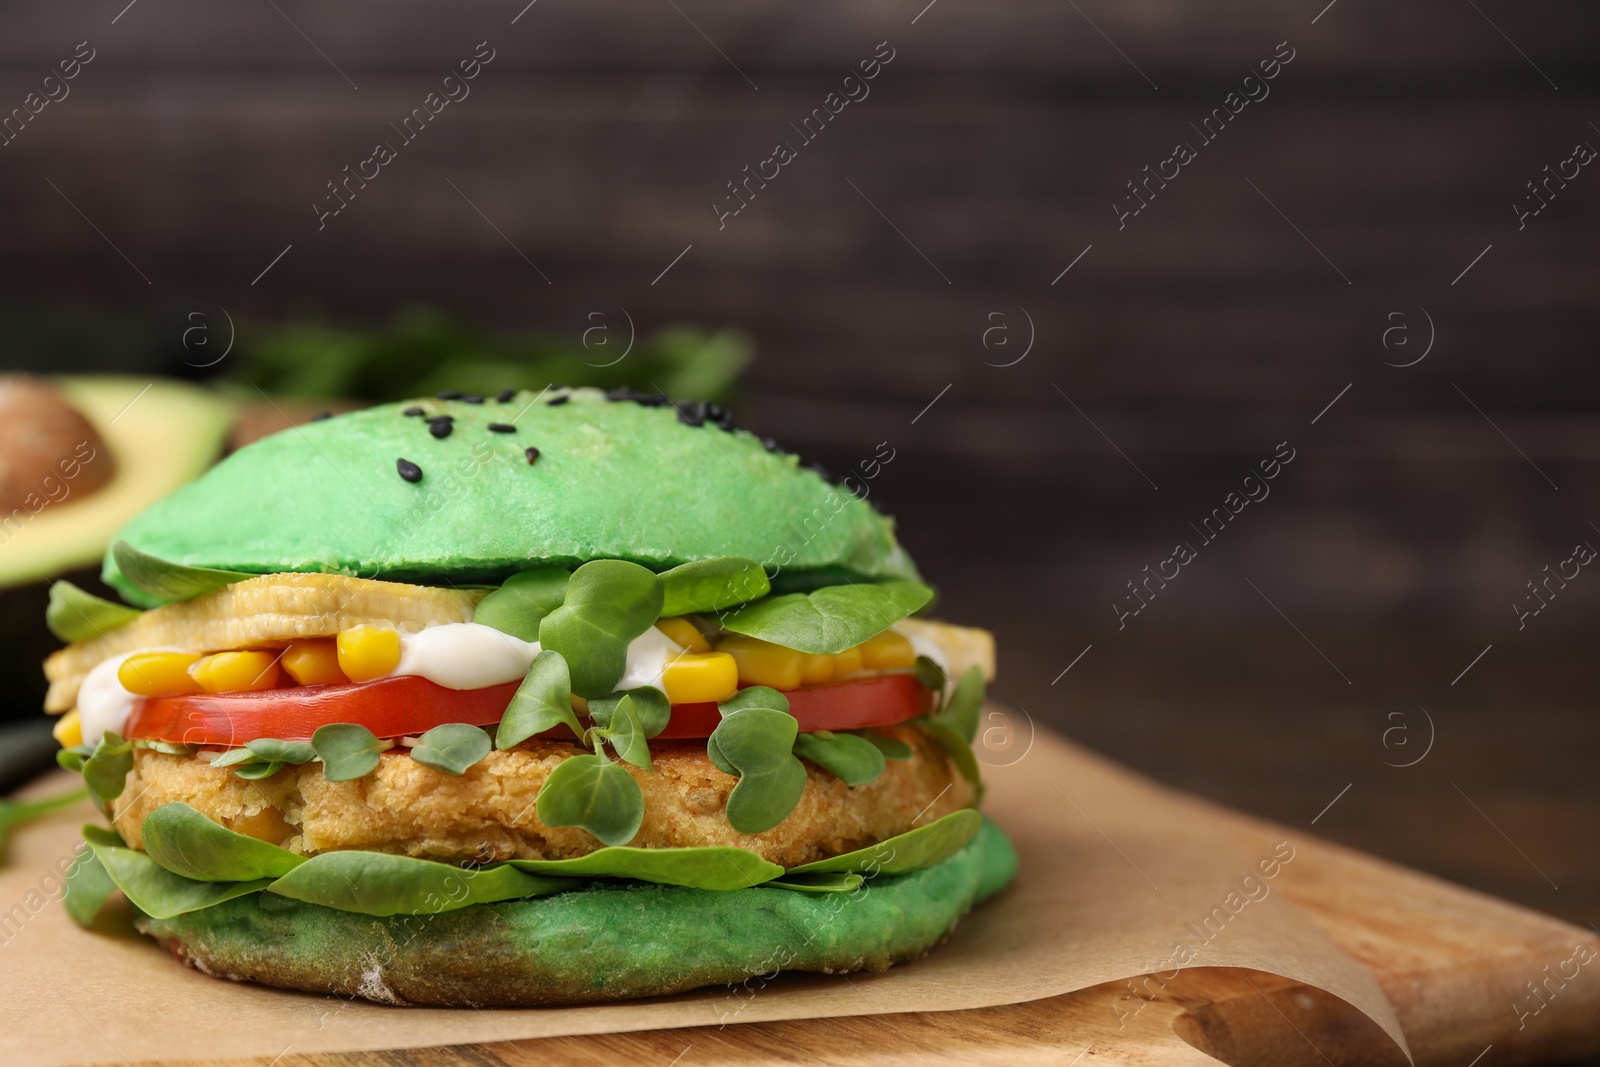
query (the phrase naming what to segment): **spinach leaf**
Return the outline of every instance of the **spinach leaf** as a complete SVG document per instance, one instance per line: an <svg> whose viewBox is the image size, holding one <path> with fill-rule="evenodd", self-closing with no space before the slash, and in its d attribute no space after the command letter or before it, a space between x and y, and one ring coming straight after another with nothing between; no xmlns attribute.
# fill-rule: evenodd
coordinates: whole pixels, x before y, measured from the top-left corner
<svg viewBox="0 0 1600 1067"><path fill-rule="evenodd" d="M65 642L88 641L141 615L140 610L95 596L64 580L58 580L50 585L46 619L47 626L56 637Z"/></svg>
<svg viewBox="0 0 1600 1067"><path fill-rule="evenodd" d="M861 874L850 872L837 873L788 874L763 884L761 888L773 888L811 894L850 892L856 890L865 880Z"/></svg>
<svg viewBox="0 0 1600 1067"><path fill-rule="evenodd" d="M662 617L708 612L747 602L765 596L770 590L770 583L761 565L754 560L738 557L719 557L687 563L658 574L664 595L661 611Z"/></svg>
<svg viewBox="0 0 1600 1067"><path fill-rule="evenodd" d="M736 712L753 708L771 709L788 714L790 710L789 702L781 691L766 686L751 686L741 690L719 704L719 712L723 719Z"/></svg>
<svg viewBox="0 0 1600 1067"><path fill-rule="evenodd" d="M563 724L567 725L575 737L581 739L585 733L571 706L571 682L567 663L560 653L546 649L537 654L528 672L506 710L498 727L495 742L497 749L508 749L535 735Z"/></svg>
<svg viewBox="0 0 1600 1067"><path fill-rule="evenodd" d="M503 864L474 870L445 863L382 853L358 851L335 851L314 856L265 887L274 894L343 911L375 916L435 914L477 904L550 895L572 887L578 883L529 874Z"/></svg>
<svg viewBox="0 0 1600 1067"><path fill-rule="evenodd" d="M798 730L796 720L788 713L769 708L750 707L725 716L717 726L710 740L716 747L718 765L731 767L740 777L727 801L726 812L729 823L742 833L758 834L779 825L794 809L805 789L807 776L804 766L792 753Z"/></svg>
<svg viewBox="0 0 1600 1067"><path fill-rule="evenodd" d="M410 750L411 757L421 763L447 773L458 776L487 756L494 746L485 730L477 726L461 723L449 723L434 727L420 736L419 743Z"/></svg>
<svg viewBox="0 0 1600 1067"><path fill-rule="evenodd" d="M474 611L472 621L490 626L525 641L539 641L539 629L543 618L561 605L566 595L570 573L563 568L550 566L533 568L512 575L499 587L480 602Z"/></svg>
<svg viewBox="0 0 1600 1067"><path fill-rule="evenodd" d="M113 731L106 731L94 751L83 763L82 768L85 783L91 796L103 807L121 795L125 787L127 774L133 769L132 744Z"/></svg>
<svg viewBox="0 0 1600 1067"><path fill-rule="evenodd" d="M510 865L533 874L595 878L622 878L708 890L734 890L760 884L782 874L782 868L745 849L728 846L689 848L651 848L609 847L578 857L560 860L510 860Z"/></svg>
<svg viewBox="0 0 1600 1067"><path fill-rule="evenodd" d="M642 824L644 813L643 797L639 785L623 767L597 753L567 758L548 775L537 797L536 810L540 820L552 827L578 826L608 845L622 845L633 839Z"/></svg>
<svg viewBox="0 0 1600 1067"><path fill-rule="evenodd" d="M949 814L925 826L914 829L863 849L792 868L784 876L786 880L797 875L854 872L876 875L896 875L930 867L948 858L966 846L978 832L983 819L976 810L968 808Z"/></svg>
<svg viewBox="0 0 1600 1067"><path fill-rule="evenodd" d="M69 916L79 925L86 928L91 927L107 899L117 887L94 852L87 848L77 856L65 877L64 906Z"/></svg>
<svg viewBox="0 0 1600 1067"><path fill-rule="evenodd" d="M126 847L115 833L100 827L89 825L84 827L83 834L106 873L134 906L154 918L163 919L198 910L241 896L260 891L271 883L271 878L239 882L203 882L187 878L167 870L145 853Z"/></svg>
<svg viewBox="0 0 1600 1067"><path fill-rule="evenodd" d="M877 779L885 770L885 756L878 748L865 738L853 734L819 731L798 735L794 745L794 753L832 773L851 787L863 785Z"/></svg>
<svg viewBox="0 0 1600 1067"><path fill-rule="evenodd" d="M827 586L809 593L794 593L767 597L739 608L719 619L726 629L812 654L833 654L852 648L923 607L932 599L933 591L920 583L904 581Z"/></svg>
<svg viewBox="0 0 1600 1067"><path fill-rule="evenodd" d="M882 752L886 759L897 760L905 760L911 758L913 754L913 750L910 745L900 739L889 736L876 730L868 729L850 732L864 738Z"/></svg>
<svg viewBox="0 0 1600 1067"><path fill-rule="evenodd" d="M631 695L624 695L610 711L608 725L596 728L595 733L609 741L619 758L653 774L653 766L642 723Z"/></svg>
<svg viewBox="0 0 1600 1067"><path fill-rule="evenodd" d="M0 848L2 848L12 827L42 816L50 812L77 803L87 796L85 789L75 789L67 793L32 801L22 801L0 798Z"/></svg>
<svg viewBox="0 0 1600 1067"><path fill-rule="evenodd" d="M343 781L361 778L377 769L380 762L380 753L393 747L392 742L380 740L368 728L352 723L332 723L320 727L313 733L311 744L324 764L324 778L329 781Z"/></svg>
<svg viewBox="0 0 1600 1067"><path fill-rule="evenodd" d="M962 736L970 745L976 734L985 693L985 679L981 668L973 666L965 672L936 718Z"/></svg>
<svg viewBox="0 0 1600 1067"><path fill-rule="evenodd" d="M228 829L214 822L183 802L170 802L150 813L140 826L144 852L166 870L190 879L208 882L235 882L281 877L306 860L278 846Z"/></svg>
<svg viewBox="0 0 1600 1067"><path fill-rule="evenodd" d="M947 677L942 667L926 655L918 655L915 660L914 671L919 684L924 688L938 692L942 694L946 685Z"/></svg>
<svg viewBox="0 0 1600 1067"><path fill-rule="evenodd" d="M653 572L639 565L619 560L596 560L583 564L572 574L563 605L544 617L538 629L541 646L560 653L568 663L573 691L586 698L603 697L610 694L625 670L628 643L651 627L659 617L662 600L661 584Z"/></svg>
<svg viewBox="0 0 1600 1067"><path fill-rule="evenodd" d="M613 710L625 695L631 697L646 738L656 737L670 721L671 710L670 703L664 691L654 687L646 686L613 693L605 697L592 699L588 703L589 714L598 726L608 726Z"/></svg>
<svg viewBox="0 0 1600 1067"><path fill-rule="evenodd" d="M163 560L138 550L124 541L119 541L112 547L112 555L116 565L128 582L158 601L167 602L186 600L236 582L259 576L249 573L183 565Z"/></svg>

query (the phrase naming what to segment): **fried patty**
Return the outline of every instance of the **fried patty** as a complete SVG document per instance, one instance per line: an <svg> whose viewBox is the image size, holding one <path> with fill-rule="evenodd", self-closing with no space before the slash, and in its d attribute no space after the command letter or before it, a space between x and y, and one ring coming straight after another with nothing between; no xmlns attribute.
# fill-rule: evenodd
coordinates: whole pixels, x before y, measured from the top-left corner
<svg viewBox="0 0 1600 1067"><path fill-rule="evenodd" d="M385 752L375 773L354 781L326 782L320 763L286 767L266 780L246 781L199 758L139 749L125 790L114 806L115 828L132 847L139 847L143 817L164 804L180 800L221 824L305 855L338 850L369 850L442 860L562 859L595 851L602 843L581 828L549 828L538 819L534 803L545 778L561 761L586 751L575 744L537 741L506 751L495 751L458 777L416 762L400 749ZM623 764L641 785L646 812L633 847L738 846L787 868L865 847L975 803L975 791L935 742L913 726L883 729L914 748L910 760L890 760L881 777L852 789L830 773L807 763L808 784L797 806L779 826L757 835L741 834L728 823L724 808L737 779L715 768L701 741L659 741L652 744L654 774Z"/></svg>

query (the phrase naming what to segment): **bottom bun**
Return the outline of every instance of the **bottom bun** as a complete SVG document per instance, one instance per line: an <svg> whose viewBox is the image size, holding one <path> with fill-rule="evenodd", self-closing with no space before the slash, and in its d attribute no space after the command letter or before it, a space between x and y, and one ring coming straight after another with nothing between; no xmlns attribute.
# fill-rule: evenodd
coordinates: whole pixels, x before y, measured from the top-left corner
<svg viewBox="0 0 1600 1067"><path fill-rule="evenodd" d="M713 891L654 885L602 884L542 898L466 907L434 915L365 916L260 893L168 919L138 918L139 929L161 941L181 960L212 976L401 1005L533 1007L584 1004L682 992L702 986L741 983L753 989L780 970L824 972L879 971L923 954L940 941L973 906L1006 888L1016 873L1016 854L1003 832L987 821L964 849L933 867L902 875L873 877L853 892L811 893L771 888Z"/></svg>

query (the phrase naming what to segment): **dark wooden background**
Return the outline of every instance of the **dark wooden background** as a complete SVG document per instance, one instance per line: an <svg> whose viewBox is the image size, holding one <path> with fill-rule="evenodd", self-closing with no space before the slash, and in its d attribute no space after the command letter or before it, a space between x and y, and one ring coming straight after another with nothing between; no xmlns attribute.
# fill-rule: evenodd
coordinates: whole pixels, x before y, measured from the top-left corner
<svg viewBox="0 0 1600 1067"><path fill-rule="evenodd" d="M245 4L116 0L9 8L0 19L0 108L12 108L86 38L97 57L0 155L0 289L8 365L181 371L182 316L197 307L272 318L312 311L375 322L407 302L428 301L497 327L577 331L624 307L642 332L675 321L746 326L760 347L740 404L743 420L842 470L890 441L897 456L875 483L954 618L994 627L1002 637L1000 696L1125 762L1202 793L1586 923L1600 921L1595 639L1600 630L1600 576L1585 570L1520 632L1512 604L1581 540L1600 544L1598 171L1587 166L1520 232L1512 204L1580 141L1600 146L1600 9L1575 2L1300 0L863 3L598 2ZM1297 458L1147 609L1120 631L1111 605L1283 440ZM884 41L896 51L862 103L852 104L722 231L710 205ZM483 40L494 62L320 233L311 204ZM1294 62L1120 232L1111 204L1285 40Z"/></svg>

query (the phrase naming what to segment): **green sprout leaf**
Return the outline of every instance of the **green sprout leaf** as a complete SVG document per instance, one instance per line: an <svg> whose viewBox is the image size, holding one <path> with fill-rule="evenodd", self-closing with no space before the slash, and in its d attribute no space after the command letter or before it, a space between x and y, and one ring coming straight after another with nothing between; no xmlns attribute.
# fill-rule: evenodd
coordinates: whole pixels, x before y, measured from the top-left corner
<svg viewBox="0 0 1600 1067"><path fill-rule="evenodd" d="M975 837L982 823L982 816L974 809L967 808L947 815L925 826L914 829L863 849L792 868L784 876L787 880L797 875L856 872L872 875L896 875L933 866L958 852Z"/></svg>
<svg viewBox="0 0 1600 1067"><path fill-rule="evenodd" d="M922 687L937 692L942 693L946 684L947 678L943 668L930 658L924 655L918 655L915 661L914 669L917 680Z"/></svg>
<svg viewBox="0 0 1600 1067"><path fill-rule="evenodd" d="M116 566L128 582L159 603L187 600L218 588L257 576L249 573L183 565L163 560L140 551L122 540L112 547L112 556Z"/></svg>
<svg viewBox="0 0 1600 1067"><path fill-rule="evenodd" d="M563 605L545 616L538 629L541 646L560 653L568 663L573 691L587 698L608 696L625 672L627 644L652 626L659 617L663 593L656 575L639 565L619 560L596 560L583 564L572 574Z"/></svg>
<svg viewBox="0 0 1600 1067"><path fill-rule="evenodd" d="M792 593L760 599L721 617L721 624L729 630L812 654L834 654L856 646L928 604L934 592L925 585L907 580L827 586L808 593Z"/></svg>
<svg viewBox="0 0 1600 1067"><path fill-rule="evenodd" d="M240 882L204 882L187 878L166 869L144 852L128 848L114 832L92 825L86 825L82 833L106 873L134 906L153 918L163 919L203 909L233 898L260 891L272 883L270 878Z"/></svg>
<svg viewBox="0 0 1600 1067"><path fill-rule="evenodd" d="M689 563L662 572L659 576L664 594L661 615L667 617L714 611L757 599L770 592L770 583L761 565L754 560L738 557L718 557Z"/></svg>
<svg viewBox="0 0 1600 1067"><path fill-rule="evenodd" d="M346 723L335 723L321 726L313 733L311 745L324 764L324 778L329 781L345 781L361 778L377 769L381 752L393 747L391 742L379 740L370 730L358 724Z"/></svg>
<svg viewBox="0 0 1600 1067"><path fill-rule="evenodd" d="M863 737L881 751L887 760L906 760L912 758L913 750L909 744L897 738L891 737L876 730L850 731Z"/></svg>
<svg viewBox="0 0 1600 1067"><path fill-rule="evenodd" d="M964 673L945 705L936 717L964 738L970 745L976 734L985 694L985 679L981 668L973 666Z"/></svg>
<svg viewBox="0 0 1600 1067"><path fill-rule="evenodd" d="M811 894L837 893L855 891L865 880L861 874L850 872L837 873L789 874L764 884L762 888L772 888Z"/></svg>
<svg viewBox="0 0 1600 1067"><path fill-rule="evenodd" d="M918 718L908 724L920 728L937 742L957 765L963 777L972 784L981 788L981 777L978 765L969 743L960 733L946 723L936 718Z"/></svg>
<svg viewBox="0 0 1600 1067"><path fill-rule="evenodd" d="M631 695L624 695L610 711L607 725L597 728L595 733L609 742L619 758L653 774L653 766L643 726Z"/></svg>
<svg viewBox="0 0 1600 1067"><path fill-rule="evenodd" d="M418 744L411 749L411 757L421 763L447 773L458 776L487 756L493 747L488 734L480 727L462 723L450 723L434 727L421 735Z"/></svg>
<svg viewBox="0 0 1600 1067"><path fill-rule="evenodd" d="M654 687L645 686L611 694L605 697L592 699L588 703L589 714L596 724L602 727L608 726L614 709L624 696L630 697L641 724L646 738L656 737L667 725L671 714L670 702L663 691Z"/></svg>
<svg viewBox="0 0 1600 1067"><path fill-rule="evenodd" d="M564 724L571 730L575 738L582 738L585 731L572 709L571 681L567 663L561 654L547 649L538 654L506 710L498 727L495 740L496 747L503 750L510 748L535 735Z"/></svg>
<svg viewBox="0 0 1600 1067"><path fill-rule="evenodd" d="M32 801L19 801L0 798L0 849L4 844L11 828L83 800L87 794L85 789L75 789L70 792Z"/></svg>
<svg viewBox="0 0 1600 1067"><path fill-rule="evenodd" d="M65 642L87 641L136 618L141 614L140 610L95 596L64 580L58 580L50 586L46 618L47 626L56 637Z"/></svg>
<svg viewBox="0 0 1600 1067"><path fill-rule="evenodd" d="M117 887L94 852L86 849L77 857L65 876L64 907L75 923L86 928L91 927L106 901Z"/></svg>
<svg viewBox="0 0 1600 1067"><path fill-rule="evenodd" d="M286 765L280 761L256 761L243 764L234 768L234 774L241 779L253 781L268 778L277 773Z"/></svg>
<svg viewBox="0 0 1600 1067"><path fill-rule="evenodd" d="M56 762L64 769L74 773L81 773L88 758L93 754L95 747L85 744L81 744L70 748L59 749L56 753Z"/></svg>
<svg viewBox="0 0 1600 1067"><path fill-rule="evenodd" d="M120 796L125 787L126 777L133 767L132 744L113 731L106 731L94 751L83 763L82 770L85 783L91 796L103 807Z"/></svg>
<svg viewBox="0 0 1600 1067"><path fill-rule="evenodd" d="M166 870L190 879L209 882L235 882L282 877L306 860L279 846L224 828L183 802L172 802L159 807L145 818L141 827L143 850Z"/></svg>
<svg viewBox="0 0 1600 1067"><path fill-rule="evenodd" d="M805 788L808 776L802 763L792 754L798 729L796 720L786 712L770 708L750 707L724 716L708 743L708 751L715 745L714 762L727 773L737 774L740 778L729 797L726 812L729 823L742 833L761 833L778 825L795 809Z"/></svg>
<svg viewBox="0 0 1600 1067"><path fill-rule="evenodd" d="M768 686L751 686L739 691L729 698L719 704L719 712L723 719L737 712L754 708L760 708L774 710L787 714L790 710L789 702L782 692Z"/></svg>
<svg viewBox="0 0 1600 1067"><path fill-rule="evenodd" d="M623 767L598 754L575 756L562 762L548 776L537 797L536 808L539 819L551 827L578 826L608 845L622 845L633 839L642 824L644 813L643 797L639 785Z"/></svg>
<svg viewBox="0 0 1600 1067"><path fill-rule="evenodd" d="M514 574L479 603L473 614L473 621L487 625L525 641L538 641L541 621L561 605L566 595L570 573L562 567L535 567Z"/></svg>
<svg viewBox="0 0 1600 1067"><path fill-rule="evenodd" d="M783 874L782 868L749 850L727 846L714 846L690 848L635 848L623 846L604 848L582 856L560 860L511 860L510 865L533 874L589 878L621 878L707 890L728 891L764 883Z"/></svg>
<svg viewBox="0 0 1600 1067"><path fill-rule="evenodd" d="M798 735L794 747L794 753L832 773L851 787L863 785L877 779L885 769L885 756L872 742L855 734L818 731Z"/></svg>
<svg viewBox="0 0 1600 1067"><path fill-rule="evenodd" d="M340 910L376 916L435 914L478 904L550 895L572 887L572 882L529 874L505 864L474 870L439 862L382 853L355 851L334 851L313 857L266 886L273 894Z"/></svg>

